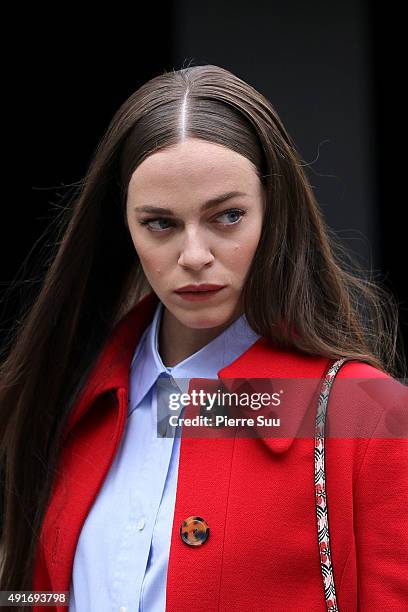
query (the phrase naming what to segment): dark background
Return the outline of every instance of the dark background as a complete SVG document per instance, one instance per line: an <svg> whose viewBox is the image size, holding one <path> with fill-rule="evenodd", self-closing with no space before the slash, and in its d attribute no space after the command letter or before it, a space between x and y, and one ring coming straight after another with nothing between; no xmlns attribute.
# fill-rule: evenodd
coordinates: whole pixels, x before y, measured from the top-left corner
<svg viewBox="0 0 408 612"><path fill-rule="evenodd" d="M364 268L373 268L374 276L393 292L400 305L401 330L408 355L408 290L405 271L406 243L403 215L407 204L398 187L404 175L398 149L403 121L401 89L403 84L402 43L391 4L386 14L381 4L355 0L336 3L291 1L284 4L264 1L222 3L211 0L201 4L175 0L161 4L150 3L141 14L130 6L110 5L87 20L81 15L61 11L57 14L36 12L29 17L32 26L28 38L20 38L25 50L15 89L17 115L10 150L11 170L5 181L12 193L2 207L2 256L1 285L4 291L17 278L24 286L25 273L46 239L39 239L50 222L54 203L59 203L68 186L82 179L98 142L119 105L146 80L166 70L207 63L222 65L244 79L269 98L295 141L307 167L308 174L327 221ZM10 298L1 304L2 334L13 317L14 305ZM28 278L39 284L39 277Z"/></svg>

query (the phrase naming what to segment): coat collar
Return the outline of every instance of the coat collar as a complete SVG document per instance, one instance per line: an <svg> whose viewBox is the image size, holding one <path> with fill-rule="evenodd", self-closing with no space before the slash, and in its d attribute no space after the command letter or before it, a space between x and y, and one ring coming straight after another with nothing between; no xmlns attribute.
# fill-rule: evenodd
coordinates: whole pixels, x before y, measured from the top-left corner
<svg viewBox="0 0 408 612"><path fill-rule="evenodd" d="M97 397L107 391L123 389L128 392L130 367L136 346L147 326L151 323L158 301L156 294L152 292L142 298L116 325L91 371L86 384L79 396L69 417L65 433L68 434L84 415ZM266 379L321 378L329 365L329 361L326 357L308 355L293 350L280 348L265 338L261 337L236 359L218 372L218 376L226 390L233 391L251 379ZM290 416L290 425L283 429L290 433L285 437L260 437L269 449L278 453L286 451L292 443L305 417L308 406L317 402L315 385L307 385L307 394L302 390L300 396L292 395L290 403L285 406L286 414Z"/></svg>
<svg viewBox="0 0 408 612"><path fill-rule="evenodd" d="M70 432L87 411L97 396L110 390L116 391L121 388L128 389L130 368L135 349L145 329L151 323L159 298L152 292L142 298L115 326L90 373L86 383L79 396L69 417L66 429L66 434Z"/></svg>

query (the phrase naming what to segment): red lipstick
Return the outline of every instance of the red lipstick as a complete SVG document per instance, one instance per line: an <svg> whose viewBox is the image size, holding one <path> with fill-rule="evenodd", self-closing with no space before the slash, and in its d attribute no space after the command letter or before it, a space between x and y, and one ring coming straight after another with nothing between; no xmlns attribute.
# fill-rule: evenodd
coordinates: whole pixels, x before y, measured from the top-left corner
<svg viewBox="0 0 408 612"><path fill-rule="evenodd" d="M178 288L175 292L183 299L194 301L199 301L209 299L214 296L226 286L224 285L204 283L202 284L191 284Z"/></svg>

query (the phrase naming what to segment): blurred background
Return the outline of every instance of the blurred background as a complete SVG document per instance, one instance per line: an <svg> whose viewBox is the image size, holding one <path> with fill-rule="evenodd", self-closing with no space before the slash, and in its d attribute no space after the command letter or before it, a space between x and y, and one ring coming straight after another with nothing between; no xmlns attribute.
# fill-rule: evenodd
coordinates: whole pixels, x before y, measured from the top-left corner
<svg viewBox="0 0 408 612"><path fill-rule="evenodd" d="M199 64L216 64L228 69L263 93L273 104L300 151L316 195L328 223L355 259L394 294L400 307L401 335L408 355L408 287L406 271L405 201L399 192L402 156L397 155L402 118L399 73L402 43L395 31L398 20L390 9L386 14L381 3L345 0L341 2L259 1L226 3L173 0L162 4L147 3L140 14L129 6L108 5L87 18L82 14L65 11L62 5L42 13L38 6L30 17L32 29L25 48L23 78L19 82L21 113L18 118L22 139L14 137L16 167L12 201L3 206L1 288L5 291L12 280L41 282L40 276L26 276L31 264L48 239L43 235L55 212L55 204L63 205L70 187L83 178L93 152L115 111L136 88L161 72ZM2 334L15 309L12 298L1 304Z"/></svg>

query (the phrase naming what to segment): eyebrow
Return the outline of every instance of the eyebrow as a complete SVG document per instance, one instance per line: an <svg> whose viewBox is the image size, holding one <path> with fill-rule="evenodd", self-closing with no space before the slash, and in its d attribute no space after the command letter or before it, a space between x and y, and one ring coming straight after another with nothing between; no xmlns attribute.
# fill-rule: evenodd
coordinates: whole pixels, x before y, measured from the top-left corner
<svg viewBox="0 0 408 612"><path fill-rule="evenodd" d="M243 192L237 191L229 191L212 198L201 205L200 211L204 211L214 207L223 202L229 199L240 196L246 196L247 194ZM171 209L150 205L145 205L138 207L134 207L134 211L139 212L151 213L158 214L166 214L173 217L175 213Z"/></svg>

